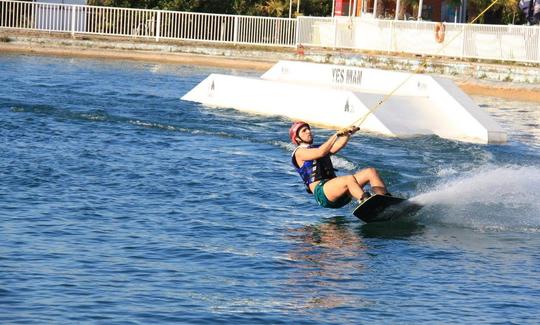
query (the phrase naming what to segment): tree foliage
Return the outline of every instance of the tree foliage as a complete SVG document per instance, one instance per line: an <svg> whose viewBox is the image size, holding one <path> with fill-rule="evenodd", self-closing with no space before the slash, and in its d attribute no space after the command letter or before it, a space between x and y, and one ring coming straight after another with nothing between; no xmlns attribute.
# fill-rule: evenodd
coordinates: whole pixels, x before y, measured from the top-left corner
<svg viewBox="0 0 540 325"><path fill-rule="evenodd" d="M518 6L519 0L505 0L503 1L499 1L489 10L477 20L478 23L499 24L503 24L522 23L522 16ZM475 18L489 6L492 4L493 0L468 0L469 4L469 21Z"/></svg>
<svg viewBox="0 0 540 325"><path fill-rule="evenodd" d="M159 9L177 11L184 11L226 14L251 15L281 17L289 17L290 1L292 1L292 16L296 16L296 11L299 0L90 0L87 4L91 5L134 8L149 9ZM300 14L308 16L329 16L331 13L332 0L300 0Z"/></svg>
<svg viewBox="0 0 540 325"><path fill-rule="evenodd" d="M332 11L332 0L89 0L88 4L92 5L150 9L159 9L175 11L183 11L213 13L278 17L288 17L290 5L292 4L292 11L291 16L295 18L298 1L300 1L300 15L311 16L330 16ZM478 23L503 24L520 23L524 22L522 15L518 8L518 0L505 0L498 2L478 20ZM468 0L468 14L469 20L473 19L487 7L491 4L493 0ZM408 15L413 15L418 10L419 0L401 0L402 4L400 12L400 17L404 16L408 9ZM378 12L382 14L385 8L394 8L395 3L387 0L378 0ZM458 9L463 0L446 0L447 5Z"/></svg>

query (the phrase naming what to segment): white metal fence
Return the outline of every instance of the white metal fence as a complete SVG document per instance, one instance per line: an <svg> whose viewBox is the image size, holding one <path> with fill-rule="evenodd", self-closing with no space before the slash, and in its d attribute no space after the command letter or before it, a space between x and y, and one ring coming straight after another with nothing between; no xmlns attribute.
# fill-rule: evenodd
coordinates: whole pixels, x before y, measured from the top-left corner
<svg viewBox="0 0 540 325"><path fill-rule="evenodd" d="M63 32L74 34L91 34L151 38L157 41L161 39L171 39L255 45L294 47L298 44L321 47L342 48L442 56L540 63L540 30L538 26L446 24L445 41L441 43L436 42L434 32L435 22L382 20L367 18L333 17L301 17L294 19L227 15L88 6L55 4L0 0L0 28L8 28Z"/></svg>
<svg viewBox="0 0 540 325"><path fill-rule="evenodd" d="M171 39L273 46L296 46L296 19L225 15L136 9L42 3L0 0L0 27L8 28L64 32L75 34L92 34L137 37L151 37L157 40L162 39Z"/></svg>
<svg viewBox="0 0 540 325"><path fill-rule="evenodd" d="M298 35L297 42L305 45L338 48L349 48L353 49L443 56L463 58L471 58L540 63L540 28L536 26L466 24L445 23L445 37L443 43L438 43L435 38L435 27L437 23L420 21L404 21L341 17L328 18L318 17L298 17Z"/></svg>

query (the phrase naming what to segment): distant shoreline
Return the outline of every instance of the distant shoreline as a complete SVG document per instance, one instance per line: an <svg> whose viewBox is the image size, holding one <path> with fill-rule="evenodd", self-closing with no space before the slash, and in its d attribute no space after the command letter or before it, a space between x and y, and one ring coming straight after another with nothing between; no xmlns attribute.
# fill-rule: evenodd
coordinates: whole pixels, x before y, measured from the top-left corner
<svg viewBox="0 0 540 325"><path fill-rule="evenodd" d="M521 88L501 87L470 83L464 83L456 82L459 87L469 95L474 95L495 97L519 101L525 101L540 102L540 94L539 89L525 89Z"/></svg>
<svg viewBox="0 0 540 325"><path fill-rule="evenodd" d="M49 56L110 59L119 60L132 60L175 64L196 65L214 67L266 71L280 60L293 60L298 59L296 50L291 48L281 49L264 49L266 50L243 48L237 49L217 46L201 45L197 44L197 48L189 43L182 47L185 52L159 50L151 48L156 44L152 43L144 49L139 49L146 44L139 42L135 43L113 40L107 40L108 43L99 43L99 38L95 42L61 37L51 38L50 34L37 39L34 33L34 38L6 42L0 42L0 53L43 55ZM529 84L480 80L465 76L447 76L454 80L459 87L469 95L489 96L514 100L540 102L540 84ZM159 46L166 47L168 43L160 43ZM3 35L12 35L3 31ZM22 35L15 31L15 36ZM212 55L207 53L217 53Z"/></svg>
<svg viewBox="0 0 540 325"><path fill-rule="evenodd" d="M105 51L102 49L93 49L68 47L64 48L30 45L17 45L6 43L0 43L0 53L25 54L31 54L51 56L87 58L100 58L120 60L132 60L154 62L178 64L186 64L206 66L234 68L265 71L275 63L269 62L241 59L218 57L205 55L174 53L164 53L144 52L133 50L132 51L108 49Z"/></svg>

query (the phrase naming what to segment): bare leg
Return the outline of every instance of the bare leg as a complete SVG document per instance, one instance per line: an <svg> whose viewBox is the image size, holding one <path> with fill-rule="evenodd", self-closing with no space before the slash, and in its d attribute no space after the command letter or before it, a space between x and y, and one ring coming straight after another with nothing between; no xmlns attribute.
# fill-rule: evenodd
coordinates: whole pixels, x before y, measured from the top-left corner
<svg viewBox="0 0 540 325"><path fill-rule="evenodd" d="M387 194L386 186L381 178L375 168L370 167L357 172L354 176L356 180L360 187L364 187L364 186L369 183L373 191L377 194Z"/></svg>
<svg viewBox="0 0 540 325"><path fill-rule="evenodd" d="M334 202L346 193L354 197L355 199L360 200L364 192L362 188L358 183L353 175L347 175L334 178L330 180L325 183L323 189L326 196L330 201Z"/></svg>
<svg viewBox="0 0 540 325"><path fill-rule="evenodd" d="M369 183L376 194L386 194L387 192L386 187L375 168L370 167L362 170L353 175L342 176L331 179L325 183L323 189L326 196L330 201L334 202L346 193L358 200L361 200L364 193L363 188L365 185Z"/></svg>

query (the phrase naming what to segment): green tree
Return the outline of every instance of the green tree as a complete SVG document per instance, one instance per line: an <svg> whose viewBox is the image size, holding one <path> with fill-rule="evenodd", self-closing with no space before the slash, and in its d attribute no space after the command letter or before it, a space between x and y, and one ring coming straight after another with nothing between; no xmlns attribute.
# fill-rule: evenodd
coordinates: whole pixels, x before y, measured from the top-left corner
<svg viewBox="0 0 540 325"><path fill-rule="evenodd" d="M200 5L201 0L164 0L160 2L160 9L174 11L192 11L197 10L197 9Z"/></svg>
<svg viewBox="0 0 540 325"><path fill-rule="evenodd" d="M513 23L516 16L519 18L518 4L519 0L505 0L503 1L499 0L497 3L481 16L480 16L476 23L501 24L509 24ZM469 0L468 16L470 21L477 17L480 14L489 6L492 4L493 0Z"/></svg>
<svg viewBox="0 0 540 325"><path fill-rule="evenodd" d="M231 6L234 14L241 15L254 15L257 13L256 6L257 3L262 2L259 0L232 0L232 6Z"/></svg>
<svg viewBox="0 0 540 325"><path fill-rule="evenodd" d="M267 16L281 17L286 13L288 12L288 4L286 3L282 0L267 0L263 3L259 3L255 5L257 9L262 15Z"/></svg>
<svg viewBox="0 0 540 325"><path fill-rule="evenodd" d="M140 1L124 0L89 0L88 3L90 5L102 6L115 7L135 8L148 9L155 9L159 7L160 0L144 0Z"/></svg>
<svg viewBox="0 0 540 325"><path fill-rule="evenodd" d="M300 11L303 15L308 16L320 16L318 17L330 16L332 12L332 0L301 0L301 6Z"/></svg>
<svg viewBox="0 0 540 325"><path fill-rule="evenodd" d="M233 1L215 0L202 0L204 1L199 1L199 5L194 11L209 13L215 13L228 14L233 13L232 4L233 6Z"/></svg>
<svg viewBox="0 0 540 325"><path fill-rule="evenodd" d="M215 13L245 15L262 15L269 16L288 17L290 0L88 0L89 5L130 8L153 9L158 9L180 11ZM332 0L301 0L300 9L301 14L312 16L327 16L331 14L332 8ZM293 14L296 10L296 6L299 0L293 0Z"/></svg>
<svg viewBox="0 0 540 325"><path fill-rule="evenodd" d="M519 8L519 0L507 0L502 3L503 8L502 13L502 22L505 24L512 24L517 23L521 24L526 22Z"/></svg>

